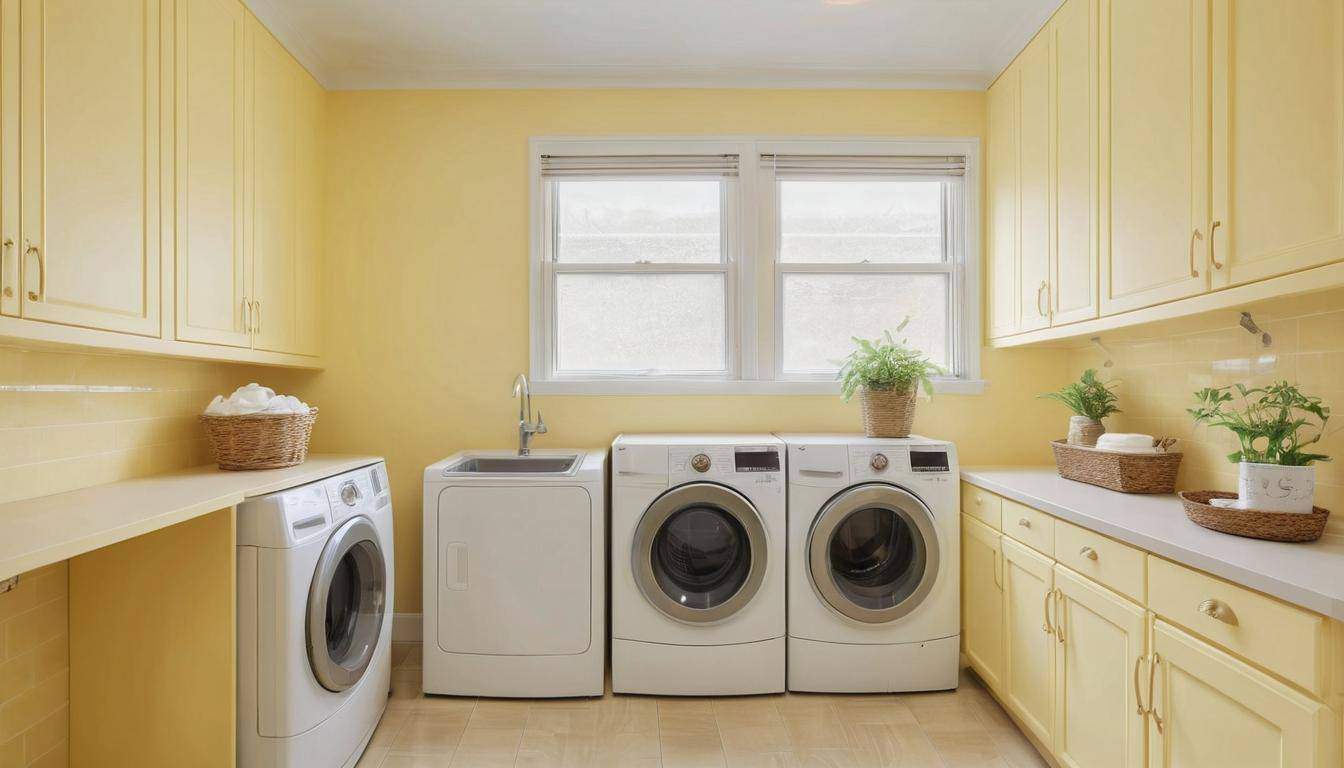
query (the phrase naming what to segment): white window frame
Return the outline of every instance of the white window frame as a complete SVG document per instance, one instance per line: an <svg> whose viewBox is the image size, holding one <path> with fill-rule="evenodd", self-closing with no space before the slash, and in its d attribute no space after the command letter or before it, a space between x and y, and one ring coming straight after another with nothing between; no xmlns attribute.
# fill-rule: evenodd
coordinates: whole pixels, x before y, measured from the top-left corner
<svg viewBox="0 0 1344 768"><path fill-rule="evenodd" d="M837 394L839 382L825 373L785 380L781 378L782 315L778 312L785 271L859 272L932 271L950 274L951 357L956 375L938 378L933 384L939 393L979 394L987 384L980 377L981 331L979 205L980 140L973 138L790 138L742 136L693 138L629 137L540 137L529 140L530 218L531 243L529 272L530 374L534 393L612 395L649 394ZM553 210L540 162L542 155L729 155L740 156L737 181L725 184L724 232L727 372L711 374L667 373L632 375L603 372L573 372L555 376L554 275L569 271L588 273L711 272L711 265L557 265L552 258ZM959 185L960 206L947 205L948 265L902 265L898 271L884 265L829 265L824 269L802 269L778 263L777 185L773 174L760 159L762 154L913 156L964 156L965 170Z"/></svg>

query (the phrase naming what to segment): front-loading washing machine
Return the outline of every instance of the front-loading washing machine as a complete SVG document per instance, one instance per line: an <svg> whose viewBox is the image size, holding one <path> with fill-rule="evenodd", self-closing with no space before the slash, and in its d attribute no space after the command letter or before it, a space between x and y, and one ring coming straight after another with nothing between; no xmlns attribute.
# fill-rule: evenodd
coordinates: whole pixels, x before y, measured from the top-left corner
<svg viewBox="0 0 1344 768"><path fill-rule="evenodd" d="M959 575L960 533L958 467L954 445L917 436L901 439L866 438L852 435L785 435L788 453L789 592L788 609L788 689L821 692L896 692L952 689L958 684L960 616Z"/></svg>
<svg viewBox="0 0 1344 768"><path fill-rule="evenodd" d="M783 442L770 435L663 435L620 435L612 445L612 609L612 685L615 692L669 695L732 695L781 692L785 685L785 584L786 522Z"/></svg>
<svg viewBox="0 0 1344 768"><path fill-rule="evenodd" d="M350 768L359 759L387 705L390 679L393 572L393 514L385 464L377 462L305 485L244 501L237 510L238 666L237 764L241 768Z"/></svg>

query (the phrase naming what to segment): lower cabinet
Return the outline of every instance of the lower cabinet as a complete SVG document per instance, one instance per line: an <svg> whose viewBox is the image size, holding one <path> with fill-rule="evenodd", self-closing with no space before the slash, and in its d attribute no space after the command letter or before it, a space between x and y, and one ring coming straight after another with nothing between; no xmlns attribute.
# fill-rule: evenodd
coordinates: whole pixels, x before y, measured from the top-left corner
<svg viewBox="0 0 1344 768"><path fill-rule="evenodd" d="M1056 638L1054 700L1054 753L1061 765L1079 768L1140 768L1144 767L1144 713L1135 696L1145 655L1145 609L1060 565L1054 566L1055 595L1053 617Z"/></svg>
<svg viewBox="0 0 1344 768"><path fill-rule="evenodd" d="M1155 768L1186 766L1218 766L1256 768L1327 768L1338 764L1334 717L1328 708L1204 642L1156 619L1152 631L1155 682L1149 695L1149 765Z"/></svg>
<svg viewBox="0 0 1344 768"><path fill-rule="evenodd" d="M1000 533L970 516L963 516L962 535L963 585L963 635L965 639L965 653L970 663L991 690L1000 691L1002 687L1004 664L1003 563Z"/></svg>
<svg viewBox="0 0 1344 768"><path fill-rule="evenodd" d="M1021 722L1043 745L1053 743L1054 666L1057 642L1050 616L1054 590L1052 560L1006 537L1002 541L1003 559L1004 613L1006 672L1002 695Z"/></svg>

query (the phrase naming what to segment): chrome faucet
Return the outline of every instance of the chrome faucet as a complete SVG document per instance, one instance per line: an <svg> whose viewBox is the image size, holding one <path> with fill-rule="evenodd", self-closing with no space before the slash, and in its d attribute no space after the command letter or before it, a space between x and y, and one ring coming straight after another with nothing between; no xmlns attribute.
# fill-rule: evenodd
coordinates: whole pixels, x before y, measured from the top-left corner
<svg viewBox="0 0 1344 768"><path fill-rule="evenodd" d="M525 374L520 373L515 380L512 396L516 398L520 398L518 431L519 439L518 455L525 456L530 454L529 442L534 434L545 434L549 431L539 410L537 414L537 421L532 423L531 401L528 380Z"/></svg>

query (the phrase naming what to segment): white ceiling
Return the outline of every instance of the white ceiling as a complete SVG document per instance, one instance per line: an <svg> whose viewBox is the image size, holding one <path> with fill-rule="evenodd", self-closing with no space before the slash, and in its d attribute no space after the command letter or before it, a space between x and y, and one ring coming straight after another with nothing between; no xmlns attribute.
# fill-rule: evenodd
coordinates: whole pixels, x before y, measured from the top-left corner
<svg viewBox="0 0 1344 768"><path fill-rule="evenodd" d="M771 87L982 88L1008 63L1057 7L1061 0L246 0L254 12L326 87L336 89L483 87Z"/></svg>

